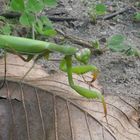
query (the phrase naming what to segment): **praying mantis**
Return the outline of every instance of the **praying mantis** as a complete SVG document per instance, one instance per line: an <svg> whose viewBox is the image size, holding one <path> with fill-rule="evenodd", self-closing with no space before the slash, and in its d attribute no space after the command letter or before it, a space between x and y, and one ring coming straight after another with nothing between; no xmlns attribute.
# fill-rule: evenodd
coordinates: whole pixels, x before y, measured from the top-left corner
<svg viewBox="0 0 140 140"><path fill-rule="evenodd" d="M58 52L64 55L64 57L60 63L60 69L65 72L66 72L68 76L68 80L70 87L74 90L79 94L87 98L91 98L95 99L96 98L101 100L103 105L105 117L107 116L107 110L106 103L104 99L104 97L99 90L95 89L88 89L80 86L74 83L73 78L73 73L77 74L81 74L81 75L90 71L93 73L94 73L93 80L91 81L94 81L99 71L97 67L92 65L89 65L87 64L90 57L90 50L86 48L82 50L80 50L72 46L63 45L59 45L54 43L42 41L20 37L10 36L4 35L0 35L0 49L2 49L6 52L7 52L18 55L21 59L28 62L29 61L34 57L36 57L35 60L36 60L41 57L45 57L49 58L49 54L54 52ZM73 57L82 65L76 66L72 66L72 61ZM27 58L23 57L23 55L27 56Z"/></svg>

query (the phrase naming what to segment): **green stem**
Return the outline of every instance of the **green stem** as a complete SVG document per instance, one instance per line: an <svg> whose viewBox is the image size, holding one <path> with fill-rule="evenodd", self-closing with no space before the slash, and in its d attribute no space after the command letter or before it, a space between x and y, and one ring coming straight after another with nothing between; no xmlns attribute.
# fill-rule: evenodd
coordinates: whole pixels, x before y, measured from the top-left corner
<svg viewBox="0 0 140 140"><path fill-rule="evenodd" d="M35 39L35 33L34 22L32 25L32 39Z"/></svg>

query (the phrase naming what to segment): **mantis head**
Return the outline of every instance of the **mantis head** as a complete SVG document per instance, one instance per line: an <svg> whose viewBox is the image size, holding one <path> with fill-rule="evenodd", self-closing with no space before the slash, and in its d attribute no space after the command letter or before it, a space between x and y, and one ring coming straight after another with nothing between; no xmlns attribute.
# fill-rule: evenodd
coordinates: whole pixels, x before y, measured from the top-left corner
<svg viewBox="0 0 140 140"><path fill-rule="evenodd" d="M80 62L84 64L87 64L89 61L91 54L91 53L90 49L86 48L80 50L75 54L75 58Z"/></svg>

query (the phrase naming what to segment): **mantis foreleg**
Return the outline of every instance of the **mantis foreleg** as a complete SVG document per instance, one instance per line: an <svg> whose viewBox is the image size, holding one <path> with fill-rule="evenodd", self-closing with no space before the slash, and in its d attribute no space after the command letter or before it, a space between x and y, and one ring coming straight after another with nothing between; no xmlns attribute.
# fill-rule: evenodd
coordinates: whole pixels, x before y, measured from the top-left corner
<svg viewBox="0 0 140 140"><path fill-rule="evenodd" d="M76 66L72 66L72 73L79 74L77 75L88 73L86 72L91 72L97 74L95 73L99 73L99 71L97 67L93 65L80 65ZM60 64L60 67L59 67L62 71L67 72L66 60L64 59L63 59Z"/></svg>
<svg viewBox="0 0 140 140"><path fill-rule="evenodd" d="M91 98L93 99L98 98L96 99L101 99L103 105L105 117L107 116L107 110L105 101L103 96L99 90L95 90L95 89L93 90L87 89L77 85L75 85L73 80L72 73L72 56L68 55L70 56L65 56L66 63L67 67L67 71L69 84L71 87L73 89L78 93L83 96L87 98Z"/></svg>
<svg viewBox="0 0 140 140"><path fill-rule="evenodd" d="M83 64L85 65L72 66L72 73L79 74L77 75L82 75L82 77L85 83L86 82L88 84L89 84L90 87L93 81L94 82L99 74L99 71L97 67L93 65L87 65ZM63 59L60 64L60 69L65 72L67 72L66 61L67 60ZM92 72L92 80L91 81L87 81L86 80L83 75L84 74L88 72Z"/></svg>

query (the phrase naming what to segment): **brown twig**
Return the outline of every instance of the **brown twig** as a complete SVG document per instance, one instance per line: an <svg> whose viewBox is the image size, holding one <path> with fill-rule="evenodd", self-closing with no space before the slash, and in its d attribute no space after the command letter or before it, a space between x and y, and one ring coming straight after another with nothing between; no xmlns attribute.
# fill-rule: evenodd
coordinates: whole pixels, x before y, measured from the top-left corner
<svg viewBox="0 0 140 140"><path fill-rule="evenodd" d="M56 29L56 30L58 33L66 38L71 40L72 42L77 44L80 45L90 48L93 48L91 44L89 42L74 36L69 35L65 34L62 30Z"/></svg>
<svg viewBox="0 0 140 140"><path fill-rule="evenodd" d="M64 17L52 16L48 16L50 15L46 16L51 20L56 22L69 21L74 21L79 20L77 18L69 17ZM18 18L22 15L20 13L14 12L8 12L6 13L1 13L0 16L4 16L6 18Z"/></svg>
<svg viewBox="0 0 140 140"><path fill-rule="evenodd" d="M6 18L18 18L22 15L20 13L16 12L7 12L5 13L0 13L0 16L2 16Z"/></svg>
<svg viewBox="0 0 140 140"><path fill-rule="evenodd" d="M65 17L51 16L48 15L48 18L53 21L57 22L66 21L75 21L78 20L83 21L85 20L75 18L73 17ZM116 16L125 12L130 8L132 7L133 8L132 6L129 6L119 11L115 12L111 14L106 15L103 17L97 17L97 20L108 20ZM1 13L0 16L3 16L7 18L18 18L22 15L21 14L16 12L10 12L12 11L5 13Z"/></svg>
<svg viewBox="0 0 140 140"><path fill-rule="evenodd" d="M96 54L101 54L109 49L105 48L107 47L105 47L101 49L97 49L93 47L95 46L92 46L92 42L87 41L82 39L75 36L65 34L64 32L58 29L56 29L57 32L64 37L68 39L72 42L74 43L82 46L90 49Z"/></svg>
<svg viewBox="0 0 140 140"><path fill-rule="evenodd" d="M111 14L105 15L105 16L101 18L102 17L96 18L99 19L108 20L120 14L122 14L127 11L130 7L128 7L130 6L126 7L123 9L119 11L117 11Z"/></svg>

